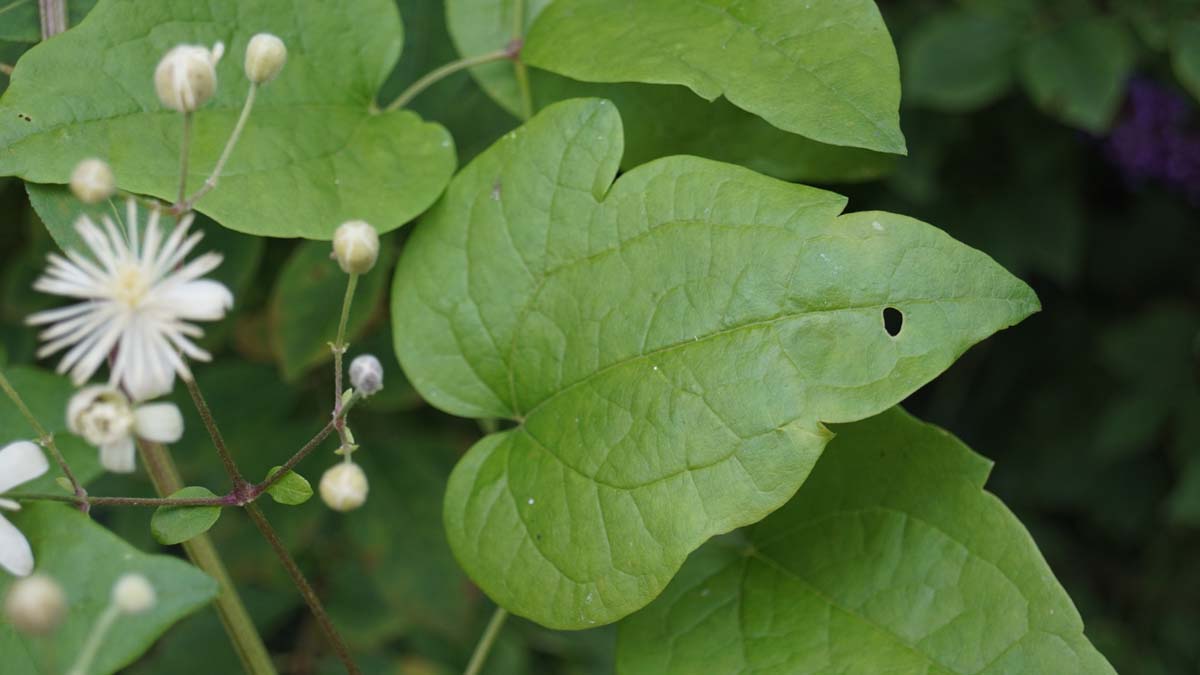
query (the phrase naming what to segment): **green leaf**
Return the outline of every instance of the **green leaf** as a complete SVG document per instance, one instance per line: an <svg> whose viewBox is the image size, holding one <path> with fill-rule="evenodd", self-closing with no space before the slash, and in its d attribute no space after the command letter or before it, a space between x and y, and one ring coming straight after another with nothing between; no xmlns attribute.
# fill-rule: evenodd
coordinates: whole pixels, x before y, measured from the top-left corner
<svg viewBox="0 0 1200 675"><path fill-rule="evenodd" d="M293 471L289 471L286 476L267 490L268 494L278 503L286 505L300 505L312 498L313 490L308 480ZM276 466L268 472L266 479L270 480L283 466Z"/></svg>
<svg viewBox="0 0 1200 675"><path fill-rule="evenodd" d="M156 541L165 545L172 545L182 543L208 531L220 517L222 509L218 506L164 506L156 509L151 520L151 531ZM212 498L218 496L206 488L198 486L188 486L170 495L171 499L195 499Z"/></svg>
<svg viewBox="0 0 1200 675"><path fill-rule="evenodd" d="M1200 99L1200 20L1179 21L1172 34L1171 45L1172 64L1176 75L1179 80L1195 98Z"/></svg>
<svg viewBox="0 0 1200 675"><path fill-rule="evenodd" d="M330 244L319 242L302 242L292 253L275 283L271 300L272 339L286 379L293 381L306 371L331 359L330 343L335 340L348 277L330 257ZM347 326L347 336L352 340L365 329L385 292L393 245L386 237L381 242L379 258L375 267L359 279Z"/></svg>
<svg viewBox="0 0 1200 675"><path fill-rule="evenodd" d="M473 57L503 49L512 41L523 36L543 9L550 4L551 0L445 0L446 23L452 40L460 55L465 58ZM522 66L514 61L501 61L473 67L470 71L472 76L489 95L511 114L521 118L523 107L516 71Z"/></svg>
<svg viewBox="0 0 1200 675"><path fill-rule="evenodd" d="M9 41L21 43L35 43L41 40L41 24L39 12L39 4L37 0L6 0L0 7L0 41ZM96 0L72 0L66 2L68 26L73 26L79 23L96 4Z"/></svg>
<svg viewBox="0 0 1200 675"><path fill-rule="evenodd" d="M1026 46L1021 63L1022 80L1030 96L1039 107L1064 123L1097 133L1107 129L1120 104L1126 81L1134 66L1136 55L1132 38L1120 22L1108 18L1094 18L1069 23L1060 29L1042 34Z"/></svg>
<svg viewBox="0 0 1200 675"><path fill-rule="evenodd" d="M99 463L97 450L72 434L66 432L66 413L68 402L75 389L67 378L27 366L17 366L5 370L4 374L35 417L47 432L54 435L56 444L79 481L85 485L101 475L103 471ZM37 434L15 405L4 394L0 392L0 446L19 440L36 440ZM19 487L20 491L60 493L56 480L62 475L56 463L50 461L51 469L44 475Z"/></svg>
<svg viewBox="0 0 1200 675"><path fill-rule="evenodd" d="M66 183L77 160L96 155L112 163L120 188L172 200L177 196L181 116L161 107L152 85L152 74L160 57L175 43L226 44L226 54L218 69L219 86L215 99L195 114L189 181L190 190L199 188L219 155L240 111L248 85L242 71L245 46L251 35L264 30L279 35L289 46L288 63L278 78L264 87L218 187L200 201L197 208L228 228L252 234L327 239L342 221L364 218L383 233L401 226L432 204L455 169L454 146L445 129L404 111L380 113L374 105L374 94L400 55L402 27L392 0L363 0L351 11L321 0L217 0L200 4L185 0L144 3L133 0L103 0L81 25L28 51L18 63L0 109L0 172L42 183Z"/></svg>
<svg viewBox="0 0 1200 675"><path fill-rule="evenodd" d="M696 553L656 603L622 623L618 644L618 674L625 675L713 672L860 673L1042 673L1092 675L1116 672L1084 636L1081 618L1021 523L1001 502L983 489L991 464L941 429L922 423L897 408L865 421L836 428L837 435L799 493L782 509L729 541L715 540Z"/></svg>
<svg viewBox="0 0 1200 675"><path fill-rule="evenodd" d="M98 618L108 605L113 585L121 575L135 572L146 576L156 590L157 602L151 610L141 614L123 616L117 629L111 630L102 643L89 675L108 675L129 664L149 648L168 627L212 600L217 592L217 584L197 569L175 558L141 553L80 512L64 505L33 503L11 516L12 521L29 539L34 552L38 572L51 576L63 586L68 600L68 612L64 623L44 645L22 638L5 622L0 622L0 654L4 655L4 675L41 675L65 668L77 656ZM0 574L0 597L4 597L14 578ZM54 654L58 665L42 660L46 654Z"/></svg>
<svg viewBox="0 0 1200 675"><path fill-rule="evenodd" d="M830 435L821 423L860 419L890 407L943 370L970 345L1038 309L1033 292L989 259L923 222L879 211L838 216L846 201L836 194L766 178L745 169L691 157L669 157L628 171L613 185L623 145L619 114L608 101L574 100L551 106L470 163L412 236L396 270L392 310L397 354L413 385L433 404L458 416L511 418L518 426L480 440L456 467L447 489L445 521L455 553L473 579L504 607L551 627L578 628L613 621L643 606L661 591L688 553L712 535L758 520L785 502L805 478ZM903 328L894 338L884 328L884 309L903 312Z"/></svg>
<svg viewBox="0 0 1200 675"><path fill-rule="evenodd" d="M935 13L911 33L902 47L905 101L950 112L965 112L974 110L993 102L1008 91L1012 84L1016 68L1017 33L1014 25L1001 16L984 12L959 9Z"/></svg>
<svg viewBox="0 0 1200 675"><path fill-rule="evenodd" d="M529 33L521 54L526 63L580 80L598 82L637 82L685 85L709 101L723 95L733 104L783 129L820 142L904 154L906 146L897 121L900 94L898 62L886 27L872 0L836 0L801 3L790 0L754 0L734 4L671 0L640 2L636 0L557 0L541 13Z"/></svg>

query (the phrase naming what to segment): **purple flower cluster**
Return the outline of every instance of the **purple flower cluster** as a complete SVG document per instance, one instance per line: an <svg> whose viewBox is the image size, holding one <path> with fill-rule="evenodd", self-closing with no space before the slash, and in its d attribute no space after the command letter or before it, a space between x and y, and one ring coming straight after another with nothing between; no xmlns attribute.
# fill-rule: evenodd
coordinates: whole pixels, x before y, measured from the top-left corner
<svg viewBox="0 0 1200 675"><path fill-rule="evenodd" d="M1200 130L1195 123L1195 111L1189 100L1174 90L1150 80L1138 79L1131 82L1123 111L1105 143L1107 155L1131 183L1160 181L1184 192L1194 199L1200 199Z"/></svg>

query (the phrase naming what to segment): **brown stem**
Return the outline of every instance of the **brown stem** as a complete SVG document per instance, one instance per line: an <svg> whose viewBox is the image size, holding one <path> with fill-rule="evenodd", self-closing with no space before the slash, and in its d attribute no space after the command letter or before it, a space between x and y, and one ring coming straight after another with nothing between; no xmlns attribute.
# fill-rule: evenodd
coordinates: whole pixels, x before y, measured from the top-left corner
<svg viewBox="0 0 1200 675"><path fill-rule="evenodd" d="M38 0L41 29L42 39L45 40L65 31L67 26L66 0Z"/></svg>
<svg viewBox="0 0 1200 675"><path fill-rule="evenodd" d="M17 501L50 501L105 506L175 507L196 506L236 506L229 497L193 498L151 498L86 496L82 497L67 495L16 492L0 494L0 497Z"/></svg>
<svg viewBox="0 0 1200 675"><path fill-rule="evenodd" d="M53 435L49 433L32 413L6 376L0 371L0 387L14 404L33 429L38 436L38 443L49 452L71 485L75 497L80 498L86 497L87 493L78 480L55 443ZM89 506L87 502L78 502L79 510L87 514Z"/></svg>
<svg viewBox="0 0 1200 675"><path fill-rule="evenodd" d="M203 534L183 543L183 548L194 564L217 581L219 589L215 604L220 619L246 672L252 675L276 675L274 664L225 567L208 534ZM182 480L168 449L162 445L139 441L138 446L142 461L159 495L172 494L183 488Z"/></svg>
<svg viewBox="0 0 1200 675"><path fill-rule="evenodd" d="M182 378L201 417L202 421L210 436L227 473L233 482L233 493L243 497L248 485L240 473L212 415L209 407L194 379L190 378Z"/></svg>
<svg viewBox="0 0 1200 675"><path fill-rule="evenodd" d="M251 519L267 541L289 574L337 655L350 675L360 675L361 672L355 664L348 648L326 612L319 598L257 504L248 502L244 507Z"/></svg>

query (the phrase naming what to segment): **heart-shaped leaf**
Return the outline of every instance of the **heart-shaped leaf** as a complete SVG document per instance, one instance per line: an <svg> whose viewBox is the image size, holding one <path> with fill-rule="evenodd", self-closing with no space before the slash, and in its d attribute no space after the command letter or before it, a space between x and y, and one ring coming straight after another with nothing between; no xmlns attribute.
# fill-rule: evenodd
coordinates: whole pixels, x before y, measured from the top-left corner
<svg viewBox="0 0 1200 675"><path fill-rule="evenodd" d="M179 179L180 115L162 108L151 81L157 61L175 44L225 42L226 54L218 68L219 87L214 100L196 113L188 183L193 191L206 179L235 123L249 86L242 70L246 43L253 34L264 31L279 35L289 46L288 62L279 77L262 88L247 127L216 189L198 202L198 209L230 229L258 235L329 239L337 225L348 219L366 219L382 232L397 228L427 208L439 195L456 166L453 145L447 131L407 111L378 112L374 94L400 55L403 28L392 0L362 0L352 10L321 0L220 0L198 3L188 0L102 0L79 26L30 50L19 61L0 106L0 173L43 183L66 183L76 161L94 155L111 162L120 188L174 201Z"/></svg>
<svg viewBox="0 0 1200 675"><path fill-rule="evenodd" d="M6 622L0 621L0 651L5 675L38 675L63 671L78 655L102 612L109 606L113 585L121 575L138 572L148 578L156 593L155 607L143 613L122 616L118 628L110 631L101 644L89 675L108 675L129 664L149 648L168 627L209 602L217 594L217 584L201 571L173 557L141 553L79 511L60 504L32 503L10 517L15 525L27 536L34 551L38 572L51 576L63 586L69 607L64 621L49 639L49 648L22 637ZM0 598L5 596L14 578L0 573ZM58 659L57 664L41 660L51 653Z"/></svg>
<svg viewBox="0 0 1200 675"><path fill-rule="evenodd" d="M415 387L434 405L460 416L511 418L518 427L484 437L458 464L448 485L445 518L451 544L468 573L501 605L551 627L578 628L615 620L645 605L662 590L688 554L709 537L758 520L793 496L830 436L822 423L858 420L893 405L947 367L967 347L1038 309L1033 292L987 257L924 223L880 211L839 216L846 199L832 193L770 179L745 169L691 157L672 157L637 167L613 184L623 146L619 114L607 100L574 100L551 106L477 158L456 179L406 245L395 277L392 312L398 357Z"/></svg>
<svg viewBox="0 0 1200 675"><path fill-rule="evenodd" d="M906 152L898 118L900 96L899 67L888 31L873 0L825 0L817 3L788 0L752 0L735 3L715 3L692 0L558 0L542 11L530 30L521 55L527 63L579 80L595 82L637 82L685 85L709 101L723 95L734 105L761 117L777 127L825 143L897 153Z"/></svg>
<svg viewBox="0 0 1200 675"><path fill-rule="evenodd" d="M1084 636L1081 618L1023 526L1003 504L983 489L991 464L944 431L894 409L868 420L835 428L837 435L795 498L770 517L727 541L717 539L695 553L657 602L621 623L617 669L620 675L691 675L695 673L775 672L802 675L832 673L881 673L1115 675L1115 671Z"/></svg>
<svg viewBox="0 0 1200 675"><path fill-rule="evenodd" d="M208 531L220 517L222 508L218 506L164 506L156 509L151 519L151 531L156 541L165 545L172 545L185 542ZM170 495L171 499L203 499L217 497L214 493L206 488L198 486L188 486Z"/></svg>

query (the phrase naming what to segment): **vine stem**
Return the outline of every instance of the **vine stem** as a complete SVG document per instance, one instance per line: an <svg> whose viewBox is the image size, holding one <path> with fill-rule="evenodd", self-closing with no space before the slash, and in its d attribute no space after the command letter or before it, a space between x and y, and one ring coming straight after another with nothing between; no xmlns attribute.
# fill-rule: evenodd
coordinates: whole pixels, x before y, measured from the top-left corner
<svg viewBox="0 0 1200 675"><path fill-rule="evenodd" d="M246 672L251 675L276 675L277 671L265 646L234 585L224 564L207 534L202 534L183 543L183 548L194 564L217 581L219 590L215 603L219 617ZM163 496L175 493L184 487L178 470L168 449L162 445L139 441L138 446L142 461L157 492Z"/></svg>
<svg viewBox="0 0 1200 675"><path fill-rule="evenodd" d="M45 40L65 31L67 27L66 0L38 0L42 40Z"/></svg>
<svg viewBox="0 0 1200 675"><path fill-rule="evenodd" d="M433 84L460 71L476 66L506 59L516 59L520 49L520 42L515 42L504 49L486 53L477 56L462 59L448 63L426 74L411 85L394 100L383 109L387 111L393 111L403 107L413 100L420 93Z"/></svg>
<svg viewBox="0 0 1200 675"><path fill-rule="evenodd" d="M259 506L255 503L247 503L245 507L246 512L272 548L294 582L327 638L350 675L362 675L354 662L348 647L342 638L326 612L319 598L287 549L279 538Z"/></svg>
<svg viewBox="0 0 1200 675"><path fill-rule="evenodd" d="M175 215L179 215L190 211L198 200L216 187L220 176L233 151L244 129L255 101L258 88L258 84L252 82L239 117L231 134L220 156L211 173L202 186L190 197L184 198L185 192L181 189L178 203L170 208L169 212Z"/></svg>
<svg viewBox="0 0 1200 675"><path fill-rule="evenodd" d="M481 671L507 617L509 613L504 608L498 606L492 616L481 638L474 651L466 669L463 675L478 675Z"/></svg>
<svg viewBox="0 0 1200 675"><path fill-rule="evenodd" d="M357 285L359 275L352 272L349 276L343 300L339 322L335 341L331 345L334 361L334 399L333 418L346 459L349 460L350 452L346 433L345 416L342 411L343 407L342 397L343 377L343 357L348 347L345 337L349 314Z"/></svg>
<svg viewBox="0 0 1200 675"><path fill-rule="evenodd" d="M38 443L49 452L70 484L76 499L86 498L87 493L78 480L57 446L52 434L46 430L32 413L4 373L0 370L0 387L14 404L38 436ZM88 509L88 502L77 502L81 510L86 513Z"/></svg>
<svg viewBox="0 0 1200 675"><path fill-rule="evenodd" d="M527 120L531 117L533 108L532 95L526 64L520 58L513 58L514 76L519 90L522 118ZM516 0L514 6L512 30L511 34L513 42L517 45L518 52L524 39L524 31L526 4L525 0Z"/></svg>
<svg viewBox="0 0 1200 675"><path fill-rule="evenodd" d="M178 507L191 506L234 506L228 497L194 498L149 498L127 497L74 496L38 493L27 493L20 492L0 494L0 498L11 499L17 501L49 501L104 506Z"/></svg>

